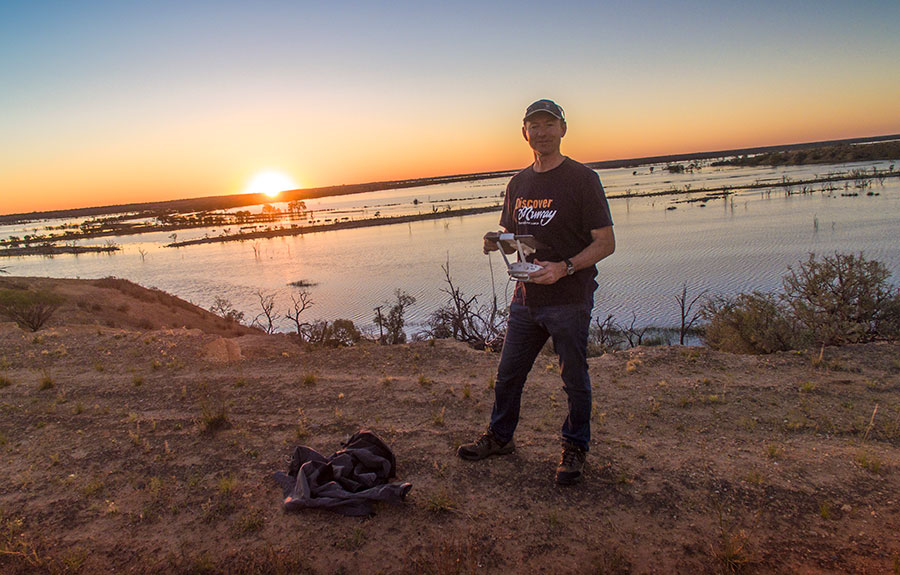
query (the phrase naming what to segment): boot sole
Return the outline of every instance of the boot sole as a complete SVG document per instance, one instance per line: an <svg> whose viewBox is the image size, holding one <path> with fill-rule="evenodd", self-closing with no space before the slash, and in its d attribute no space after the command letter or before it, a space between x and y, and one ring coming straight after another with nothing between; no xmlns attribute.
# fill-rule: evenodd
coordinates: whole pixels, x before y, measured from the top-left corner
<svg viewBox="0 0 900 575"><path fill-rule="evenodd" d="M512 449L508 449L510 450L505 450L493 452L485 455L471 454L466 454L460 451L457 452L457 455L461 458L468 461L479 461L487 458L493 456L499 456L512 454L516 450Z"/></svg>
<svg viewBox="0 0 900 575"><path fill-rule="evenodd" d="M557 475L556 478L556 484L564 486L573 485L581 482L583 477L583 473L579 473L573 477L568 477Z"/></svg>

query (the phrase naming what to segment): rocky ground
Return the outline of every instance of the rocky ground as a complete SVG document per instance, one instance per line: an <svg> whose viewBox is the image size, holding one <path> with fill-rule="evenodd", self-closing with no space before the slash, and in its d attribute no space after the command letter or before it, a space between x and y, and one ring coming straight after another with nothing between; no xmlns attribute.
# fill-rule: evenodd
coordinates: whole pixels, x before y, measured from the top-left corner
<svg viewBox="0 0 900 575"><path fill-rule="evenodd" d="M268 336L227 322L165 294L116 280L77 281L4 278L0 287L40 285L65 297L66 303L40 332L24 331L11 322L0 325L0 573L819 573L900 573L900 345L883 343L765 356L738 356L698 347L635 348L590 359L595 392L594 439L583 484L562 489L553 483L566 402L553 356L539 357L526 389L515 454L472 464L455 457L456 446L481 434L490 412L497 355L448 341L330 349L300 347L290 336ZM285 515L272 473L285 470L293 445L305 444L329 455L361 428L372 429L395 449L399 480L414 485L404 505L380 505L370 518L350 518L319 510Z"/></svg>

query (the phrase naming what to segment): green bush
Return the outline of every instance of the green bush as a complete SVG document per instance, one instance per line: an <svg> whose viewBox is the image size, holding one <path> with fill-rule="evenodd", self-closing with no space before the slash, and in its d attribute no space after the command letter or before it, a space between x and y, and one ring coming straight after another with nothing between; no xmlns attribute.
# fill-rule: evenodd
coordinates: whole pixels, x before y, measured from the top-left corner
<svg viewBox="0 0 900 575"><path fill-rule="evenodd" d="M387 315L383 314L380 306L375 309L376 314L373 320L375 324L379 327L379 342L383 344L401 344L406 342L406 335L403 329L405 323L404 316L407 309L415 303L416 299L412 296L398 288L395 291L396 302L390 308Z"/></svg>
<svg viewBox="0 0 900 575"><path fill-rule="evenodd" d="M244 318L244 312L236 310L228 299L217 296L214 301L214 303L210 308L211 312L229 321L237 323L241 323Z"/></svg>
<svg viewBox="0 0 900 575"><path fill-rule="evenodd" d="M0 289L0 315L6 317L15 322L20 326L36 332L45 324L64 301L61 297L50 292L41 290L35 291L11 289Z"/></svg>
<svg viewBox="0 0 900 575"><path fill-rule="evenodd" d="M817 260L811 253L808 259L783 277L784 292L780 294L741 294L734 298L714 298L705 303L702 314L706 321L704 340L712 348L739 353L768 353L813 345L835 345L865 342L881 339L895 340L900 338L900 292L888 283L889 272L884 264L853 255L837 254Z"/></svg>
<svg viewBox="0 0 900 575"><path fill-rule="evenodd" d="M814 254L810 254L809 259L784 277L783 282L785 291L783 297L797 321L819 344L834 345L872 341L881 338L896 337L898 318L898 291L886 282L891 274L882 262L866 260L862 255L835 254L816 261Z"/></svg>
<svg viewBox="0 0 900 575"><path fill-rule="evenodd" d="M896 294L885 303L883 309L883 313L876 323L876 329L879 336L892 341L900 340L900 294Z"/></svg>
<svg viewBox="0 0 900 575"><path fill-rule="evenodd" d="M327 329L326 342L338 346L350 346L359 342L361 338L361 334L352 321L347 319L336 319Z"/></svg>

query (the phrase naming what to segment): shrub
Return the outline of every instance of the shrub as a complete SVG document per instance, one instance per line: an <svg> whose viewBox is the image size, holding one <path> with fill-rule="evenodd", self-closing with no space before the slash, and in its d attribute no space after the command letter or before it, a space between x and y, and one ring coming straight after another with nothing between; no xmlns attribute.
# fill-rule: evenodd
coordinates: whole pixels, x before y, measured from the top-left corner
<svg viewBox="0 0 900 575"><path fill-rule="evenodd" d="M312 344L321 344L325 341L328 331L328 322L324 320L316 320L310 323L303 323L298 326L298 332L301 339Z"/></svg>
<svg viewBox="0 0 900 575"><path fill-rule="evenodd" d="M348 346L353 345L359 342L361 338L361 334L352 321L347 319L337 319L327 328L326 343L339 346Z"/></svg>
<svg viewBox="0 0 900 575"><path fill-rule="evenodd" d="M823 345L833 345L871 341L880 337L885 338L896 337L900 314L900 295L887 281L891 273L882 262L866 260L862 255L835 254L816 261L814 254L810 254L808 261L802 263L783 278L784 292L783 297L799 324Z"/></svg>
<svg viewBox="0 0 900 575"><path fill-rule="evenodd" d="M316 320L310 323L298 323L298 333L301 339L311 344L335 347L354 345L362 339L362 334L351 320L339 319L331 323L325 320Z"/></svg>
<svg viewBox="0 0 900 575"><path fill-rule="evenodd" d="M588 348L588 356L598 356L613 350L620 349L625 341L622 329L615 321L613 316L609 314L602 321L600 317L594 318L594 323L589 327Z"/></svg>
<svg viewBox="0 0 900 575"><path fill-rule="evenodd" d="M238 323L242 322L244 318L244 312L236 310L233 306L230 301L223 297L217 296L214 301L214 303L210 308L211 312L227 320Z"/></svg>
<svg viewBox="0 0 900 575"><path fill-rule="evenodd" d="M382 306L375 308L376 314L373 320L375 324L379 327L379 342L385 344L401 344L406 342L406 335L403 329L404 325L404 314L408 307L415 303L416 299L412 296L398 288L395 292L396 301L386 316L381 312Z"/></svg>
<svg viewBox="0 0 900 575"><path fill-rule="evenodd" d="M713 298L704 305L702 313L706 321L704 338L709 347L739 353L768 353L815 344L826 345L866 342L878 339L897 339L900 335L900 293L887 282L890 273L883 263L867 260L862 256L838 254L818 260L812 255L796 269L790 267L783 279L784 292L778 295L761 293L741 294L734 298Z"/></svg>
<svg viewBox="0 0 900 575"><path fill-rule="evenodd" d="M261 290L257 290L256 295L259 301L262 312L257 315L251 323L252 326L262 329L267 333L271 334L275 332L275 325L280 316L274 311L276 294L272 293L265 293ZM265 322L261 321L261 318L265 318Z"/></svg>
<svg viewBox="0 0 900 575"><path fill-rule="evenodd" d="M768 353L791 349L800 341L789 312L774 295L754 292L750 294L740 294L734 298L712 298L704 304L701 314L708 322L705 327L704 338L707 345L715 349L737 353Z"/></svg>
<svg viewBox="0 0 900 575"><path fill-rule="evenodd" d="M63 302L63 298L50 292L41 290L36 291L7 289L0 289L0 314L14 321L21 327L30 329L36 333L50 318Z"/></svg>
<svg viewBox="0 0 900 575"><path fill-rule="evenodd" d="M876 330L879 336L889 340L895 341L900 339L900 294L896 294L884 303L883 313L876 323Z"/></svg>

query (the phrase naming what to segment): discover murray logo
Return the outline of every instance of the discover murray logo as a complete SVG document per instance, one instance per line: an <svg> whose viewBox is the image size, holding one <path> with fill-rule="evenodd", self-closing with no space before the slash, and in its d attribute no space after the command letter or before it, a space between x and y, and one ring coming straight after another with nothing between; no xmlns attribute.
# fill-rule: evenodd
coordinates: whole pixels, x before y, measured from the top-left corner
<svg viewBox="0 0 900 575"><path fill-rule="evenodd" d="M553 199L529 199L517 198L514 207L518 224L546 226L557 214L557 209L551 209Z"/></svg>

